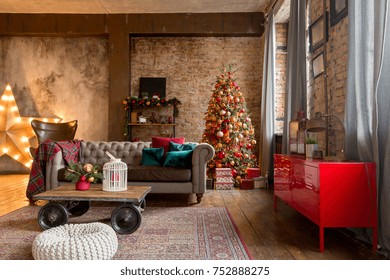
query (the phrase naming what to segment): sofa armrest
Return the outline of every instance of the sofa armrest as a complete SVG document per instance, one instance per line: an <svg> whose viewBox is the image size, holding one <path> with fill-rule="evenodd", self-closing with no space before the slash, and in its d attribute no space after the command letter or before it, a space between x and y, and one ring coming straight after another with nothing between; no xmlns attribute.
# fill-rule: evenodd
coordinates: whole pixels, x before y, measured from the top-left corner
<svg viewBox="0 0 390 280"><path fill-rule="evenodd" d="M58 173L60 169L65 168L65 163L63 159L62 152L63 151L58 151L55 155L51 161L46 162L46 190L57 188L59 185L58 177Z"/></svg>
<svg viewBox="0 0 390 280"><path fill-rule="evenodd" d="M210 144L206 143L201 143L196 146L193 152L192 161L192 173L193 193L200 194L205 193L206 189L206 181L207 177L206 173L207 167L207 162L212 159L215 153L214 148Z"/></svg>

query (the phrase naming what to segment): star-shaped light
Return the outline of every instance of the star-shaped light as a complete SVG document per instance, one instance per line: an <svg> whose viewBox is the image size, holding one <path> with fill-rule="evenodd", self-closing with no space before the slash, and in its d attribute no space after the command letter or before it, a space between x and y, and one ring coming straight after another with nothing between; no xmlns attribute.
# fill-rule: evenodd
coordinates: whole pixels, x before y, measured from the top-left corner
<svg viewBox="0 0 390 280"><path fill-rule="evenodd" d="M8 84L3 94L0 99L0 157L5 154L8 154L9 156L23 164L27 167L31 167L32 160L29 153L30 141L35 135L30 123L34 119L38 119L43 121L60 122L62 119L45 118L21 117L10 85Z"/></svg>

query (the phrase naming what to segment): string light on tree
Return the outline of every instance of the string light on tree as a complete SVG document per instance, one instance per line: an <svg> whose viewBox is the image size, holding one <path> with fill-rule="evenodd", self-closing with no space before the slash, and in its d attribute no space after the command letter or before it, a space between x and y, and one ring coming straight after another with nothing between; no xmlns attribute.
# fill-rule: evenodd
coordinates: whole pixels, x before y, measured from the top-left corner
<svg viewBox="0 0 390 280"><path fill-rule="evenodd" d="M215 177L215 168L231 168L236 185L240 185L241 179L246 177L246 169L252 167L256 167L257 163L257 158L253 151L256 145L256 141L254 138L254 128L246 106L242 91L235 81L233 77L235 73L232 69L231 65L221 68L221 73L217 76L215 85L208 106L205 119L205 129L202 137L202 141L208 143L214 147L215 151L215 156L208 164L208 173L209 177Z"/></svg>

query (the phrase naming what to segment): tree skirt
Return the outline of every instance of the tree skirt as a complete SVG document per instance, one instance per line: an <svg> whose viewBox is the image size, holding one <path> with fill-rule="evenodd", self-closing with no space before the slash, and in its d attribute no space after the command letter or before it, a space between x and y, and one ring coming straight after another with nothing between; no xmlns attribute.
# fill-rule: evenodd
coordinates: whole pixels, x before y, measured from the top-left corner
<svg viewBox="0 0 390 280"><path fill-rule="evenodd" d="M147 207L142 214L142 221L138 230L131 234L117 234L119 244L114 259L131 260L129 259L144 260L160 259L165 260L175 259L186 260L190 259L205 260L216 260L220 259L235 260L252 259L245 244L241 239L239 233L226 208L168 207ZM37 222L37 216L40 206L26 206L0 218L0 259L23 260L32 259L32 244L35 237L42 231ZM79 217L73 217L69 218L69 223L80 223L101 222L110 224L111 213L115 206L92 206L87 213Z"/></svg>

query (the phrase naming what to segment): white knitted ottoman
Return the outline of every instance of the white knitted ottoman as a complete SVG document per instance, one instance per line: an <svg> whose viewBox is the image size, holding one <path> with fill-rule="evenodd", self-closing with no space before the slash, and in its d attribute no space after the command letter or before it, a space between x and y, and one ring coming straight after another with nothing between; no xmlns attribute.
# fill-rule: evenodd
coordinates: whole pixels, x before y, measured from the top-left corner
<svg viewBox="0 0 390 280"><path fill-rule="evenodd" d="M112 259L116 252L118 247L118 242L116 233L111 227L103 223L95 222L96 223L74 224L67 224L51 228L41 233L34 239L32 247L32 252L34 259L39 260L101 260Z"/></svg>

